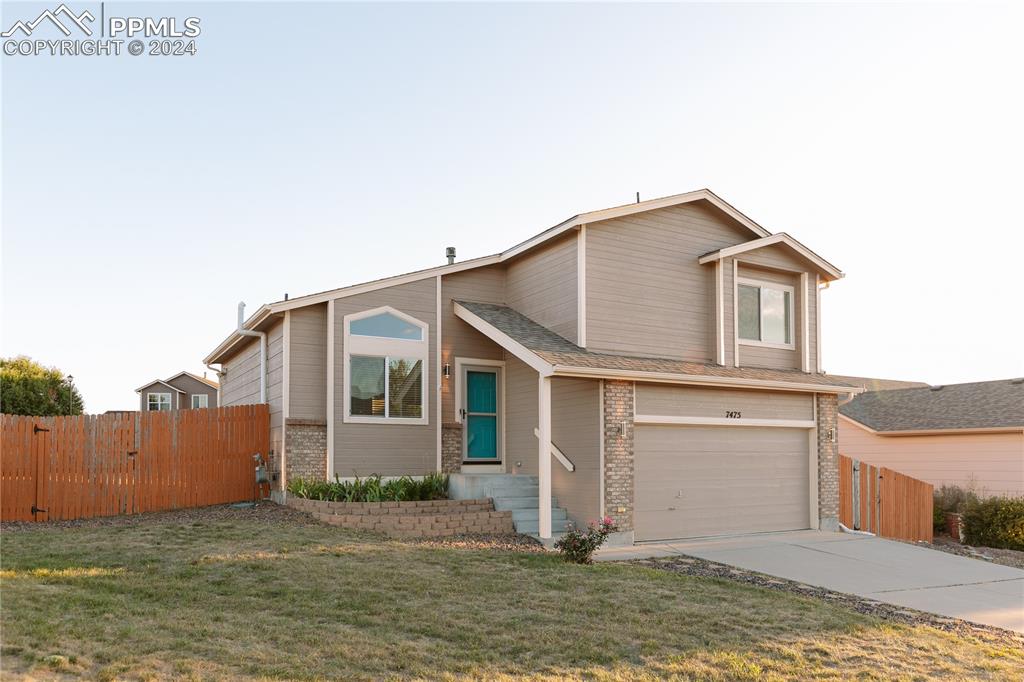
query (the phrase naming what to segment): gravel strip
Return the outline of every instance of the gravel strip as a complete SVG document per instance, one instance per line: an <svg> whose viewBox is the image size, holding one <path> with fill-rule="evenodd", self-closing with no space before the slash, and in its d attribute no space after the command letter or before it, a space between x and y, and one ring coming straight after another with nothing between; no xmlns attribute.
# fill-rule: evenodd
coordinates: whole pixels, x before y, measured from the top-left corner
<svg viewBox="0 0 1024 682"><path fill-rule="evenodd" d="M64 521L30 522L5 522L0 525L0 533L27 532L38 532L52 530L58 528L84 528L132 526L143 524L183 524L199 522L234 521L244 521L257 524L284 524L308 526L319 525L310 515L264 499L252 507L236 507L230 504L190 508L177 510Z"/></svg>
<svg viewBox="0 0 1024 682"><path fill-rule="evenodd" d="M984 547L973 547L959 542L948 536L935 536L932 543L910 543L953 554L1016 568L1024 569L1024 551Z"/></svg>
<svg viewBox="0 0 1024 682"><path fill-rule="evenodd" d="M1000 628L972 623L958 619L945 617L805 584L688 556L666 558L633 560L632 564L693 576L711 578L720 578L809 597L888 621L910 625L926 625L962 636L974 636L1003 645L1024 648L1024 635Z"/></svg>

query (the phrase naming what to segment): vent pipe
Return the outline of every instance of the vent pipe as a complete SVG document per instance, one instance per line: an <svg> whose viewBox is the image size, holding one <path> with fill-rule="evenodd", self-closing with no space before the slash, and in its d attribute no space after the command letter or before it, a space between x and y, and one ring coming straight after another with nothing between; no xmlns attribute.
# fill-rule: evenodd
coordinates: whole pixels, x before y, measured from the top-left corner
<svg viewBox="0 0 1024 682"><path fill-rule="evenodd" d="M244 316L245 302L239 302L238 307L237 333L242 336L257 337L260 339L260 403L267 403L266 382L267 352L267 340L265 332L256 331L252 331L244 329Z"/></svg>
<svg viewBox="0 0 1024 682"><path fill-rule="evenodd" d="M451 246L446 248L446 255L448 266L454 264L456 256L456 248Z"/></svg>

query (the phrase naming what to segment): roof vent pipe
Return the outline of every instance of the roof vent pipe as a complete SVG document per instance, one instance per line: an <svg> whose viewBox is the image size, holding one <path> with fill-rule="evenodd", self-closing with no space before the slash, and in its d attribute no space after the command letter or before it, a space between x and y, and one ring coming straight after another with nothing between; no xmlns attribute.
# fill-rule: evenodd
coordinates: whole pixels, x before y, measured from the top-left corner
<svg viewBox="0 0 1024 682"><path fill-rule="evenodd" d="M448 265L454 264L456 256L456 251L455 247L449 246L451 247L446 247L446 254Z"/></svg>
<svg viewBox="0 0 1024 682"><path fill-rule="evenodd" d="M266 386L267 346L266 332L252 331L244 329L244 316L245 302L239 302L238 307L238 312L237 333L242 336L257 337L260 339L260 403L267 403Z"/></svg>

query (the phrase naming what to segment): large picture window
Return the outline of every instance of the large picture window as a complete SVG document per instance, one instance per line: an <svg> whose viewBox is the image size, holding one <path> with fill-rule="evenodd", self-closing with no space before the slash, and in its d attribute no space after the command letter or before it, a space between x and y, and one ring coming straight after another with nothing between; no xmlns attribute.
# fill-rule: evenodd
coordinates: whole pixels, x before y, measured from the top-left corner
<svg viewBox="0 0 1024 682"><path fill-rule="evenodd" d="M170 411L172 408L170 393L147 393L147 407L148 411Z"/></svg>
<svg viewBox="0 0 1024 682"><path fill-rule="evenodd" d="M428 423L425 367L428 359L427 325L390 307L386 307L345 316L345 421L360 423Z"/></svg>
<svg viewBox="0 0 1024 682"><path fill-rule="evenodd" d="M794 288L785 285L741 279L738 283L738 317L739 337L742 343L787 348L794 348L793 312Z"/></svg>

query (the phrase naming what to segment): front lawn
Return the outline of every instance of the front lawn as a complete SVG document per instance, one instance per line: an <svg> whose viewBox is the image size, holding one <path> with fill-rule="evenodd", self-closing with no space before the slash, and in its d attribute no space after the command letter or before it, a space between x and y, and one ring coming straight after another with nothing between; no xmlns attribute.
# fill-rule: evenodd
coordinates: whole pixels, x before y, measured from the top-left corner
<svg viewBox="0 0 1024 682"><path fill-rule="evenodd" d="M400 678L663 679L667 677L711 679L880 679L934 677L1017 679L1024 666L1024 649L984 633L965 638L923 626L892 625L819 601L717 579L696 578L627 564L570 565L548 554L401 543L312 523L291 510L268 506L256 511L217 509L73 526L4 531L1 582L4 675L59 673L101 678Z"/></svg>

